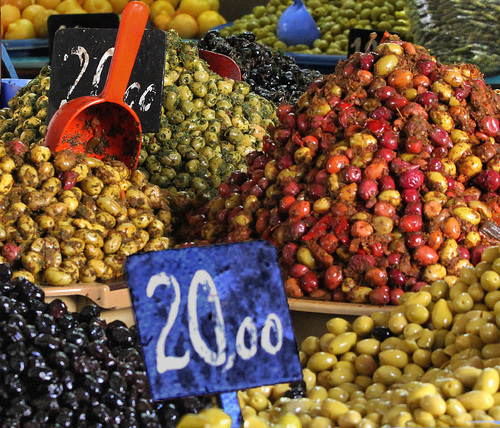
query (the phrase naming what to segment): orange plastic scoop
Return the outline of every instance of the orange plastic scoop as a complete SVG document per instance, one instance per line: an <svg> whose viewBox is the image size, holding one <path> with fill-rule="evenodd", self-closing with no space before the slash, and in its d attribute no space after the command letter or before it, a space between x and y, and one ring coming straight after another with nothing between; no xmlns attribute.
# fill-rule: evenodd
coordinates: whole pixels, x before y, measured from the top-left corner
<svg viewBox="0 0 500 428"><path fill-rule="evenodd" d="M136 168L141 146L141 124L137 115L123 100L148 18L148 7L143 3L136 0L127 4L123 12L116 41L115 48L107 78L103 91L99 96L86 96L73 99L60 107L54 114L48 126L45 140L48 147L54 152L68 149L101 159L111 157L122 161L130 168Z"/></svg>

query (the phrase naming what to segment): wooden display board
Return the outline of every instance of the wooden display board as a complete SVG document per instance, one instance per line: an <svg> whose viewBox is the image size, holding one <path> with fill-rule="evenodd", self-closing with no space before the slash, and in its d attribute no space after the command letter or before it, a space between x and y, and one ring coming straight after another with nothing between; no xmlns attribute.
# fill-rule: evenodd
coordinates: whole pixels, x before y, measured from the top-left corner
<svg viewBox="0 0 500 428"><path fill-rule="evenodd" d="M79 283L61 287L55 286L42 286L46 296L52 298L74 296L80 296L88 298L101 307L105 309L116 308L114 309L131 308L132 304L127 282L125 278L119 278L111 282L105 283L96 282L90 283ZM382 307L372 305L356 303L323 301L304 299L288 298L288 303L290 311L315 313L344 316L351 316L370 315L374 312L379 311L389 311L394 307L391 305Z"/></svg>
<svg viewBox="0 0 500 428"><path fill-rule="evenodd" d="M378 306L356 303L341 302L321 301L304 299L290 298L288 300L289 307L291 311L318 313L336 315L358 316L363 315L370 315L374 312L379 311L390 311L394 306Z"/></svg>

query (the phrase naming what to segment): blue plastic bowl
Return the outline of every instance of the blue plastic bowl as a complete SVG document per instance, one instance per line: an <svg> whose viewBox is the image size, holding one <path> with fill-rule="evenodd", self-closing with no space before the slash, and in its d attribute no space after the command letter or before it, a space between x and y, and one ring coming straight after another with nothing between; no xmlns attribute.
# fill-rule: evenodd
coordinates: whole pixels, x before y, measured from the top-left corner
<svg viewBox="0 0 500 428"><path fill-rule="evenodd" d="M29 79L2 79L1 84L1 109L8 106L8 102L11 98L15 96L19 89L27 85L31 80Z"/></svg>

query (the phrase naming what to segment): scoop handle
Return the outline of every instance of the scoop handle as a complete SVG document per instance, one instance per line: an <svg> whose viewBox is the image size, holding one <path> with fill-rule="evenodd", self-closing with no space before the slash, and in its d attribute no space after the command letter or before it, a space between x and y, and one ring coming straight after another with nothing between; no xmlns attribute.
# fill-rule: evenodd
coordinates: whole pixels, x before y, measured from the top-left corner
<svg viewBox="0 0 500 428"><path fill-rule="evenodd" d="M133 1L128 3L123 12L115 44L115 48L104 89L101 96L108 101L123 104L123 99L141 42L149 14L148 6L145 3L137 1Z"/></svg>

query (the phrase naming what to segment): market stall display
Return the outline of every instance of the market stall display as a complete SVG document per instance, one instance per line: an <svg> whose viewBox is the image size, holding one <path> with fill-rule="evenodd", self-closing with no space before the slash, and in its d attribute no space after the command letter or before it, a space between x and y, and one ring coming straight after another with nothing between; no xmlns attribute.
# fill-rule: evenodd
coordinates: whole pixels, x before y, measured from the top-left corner
<svg viewBox="0 0 500 428"><path fill-rule="evenodd" d="M262 147L262 141L267 125L276 121L274 104L250 91L249 84L225 79L212 72L205 61L201 60L193 43L184 42L172 31L167 36L168 53L166 58L162 116L158 133L143 133L142 146L138 162L139 169L155 184L173 191L187 192L191 197L200 192L213 194L222 181L233 171L246 168L245 155L249 152ZM50 85L50 68L46 67L9 102L9 108L5 109L0 120L0 133L4 142L20 138L25 144L43 143L46 132L47 96Z"/></svg>
<svg viewBox="0 0 500 428"><path fill-rule="evenodd" d="M334 74L317 79L294 105L281 104L277 113L280 123L265 140L263 151L250 154L248 172L235 172L219 189L220 196L192 215L190 226L179 231L182 240L206 243L228 242L259 238L272 239L280 252L285 286L290 297L311 297L315 299L377 304L396 303L403 290L415 290L425 284L454 275L477 260L482 248L493 241L480 230L488 219L498 220L498 187L500 180L496 147L499 136L500 95L487 86L477 68L467 64L448 66L434 60L424 48L388 35L373 53L357 53L338 65Z"/></svg>
<svg viewBox="0 0 500 428"><path fill-rule="evenodd" d="M232 171L246 169L245 154L262 147L262 142L268 125L276 122L275 107L273 103L251 91L250 85L243 81L236 81L225 79L211 71L206 62L200 59L195 43L183 41L173 32L167 32L167 55L165 65L163 104L159 131L154 134L144 134L139 161L139 169L149 176L153 183L168 189L171 193L186 192L191 197L201 192L213 196L221 182L225 180Z"/></svg>
<svg viewBox="0 0 500 428"><path fill-rule="evenodd" d="M328 321L324 335L307 337L300 345L299 354L303 367L304 382L254 388L239 393L245 426L329 426L350 427L413 426L412 422L425 426L458 426L475 420L483 426L493 426L500 414L496 399L499 387L498 364L500 358L498 317L500 296L500 247L491 247L483 251L478 266L463 269L453 284L438 280L417 292L403 294L400 306L391 311L356 318L352 323L335 317ZM4 423L71 423L81 426L99 422L105 426L131 426L146 421L154 426L189 426L202 422L211 426L227 426L227 417L216 408L214 397L192 397L164 403L153 403L150 398L141 355L138 350L137 332L118 321L108 325L99 318L99 308L89 305L77 313L69 313L61 301L43 303L43 290L23 278L13 278L11 268L3 263L0 267L1 287L2 340L0 346L4 363L2 373L4 387L1 397L0 415ZM14 396L20 397L15 406L10 405Z"/></svg>
<svg viewBox="0 0 500 428"><path fill-rule="evenodd" d="M126 255L139 251L149 251L169 248L172 217L168 203L158 186L151 184L138 170L132 173L122 162L114 161L106 164L99 160L66 150L52 157L48 147L35 145L31 150L21 141L17 140L3 148L2 165L2 239L1 260L12 263L17 274L23 276L38 284L62 286L80 282L94 282L98 279L104 280L122 275Z"/></svg>
<svg viewBox="0 0 500 428"><path fill-rule="evenodd" d="M67 150L54 154L44 145L45 121L50 72L45 69L9 101L10 108L2 109L1 129L2 141L2 188L1 192L2 208L2 260L12 263L15 270L38 284L63 286L78 282L87 282L123 275L123 264L127 253L151 249L166 249L170 244L169 236L172 224L172 216L169 205L160 188L152 183L138 170L132 171L119 161L106 162Z"/></svg>

